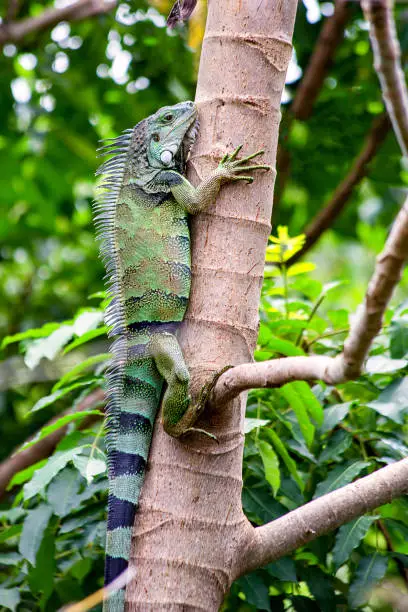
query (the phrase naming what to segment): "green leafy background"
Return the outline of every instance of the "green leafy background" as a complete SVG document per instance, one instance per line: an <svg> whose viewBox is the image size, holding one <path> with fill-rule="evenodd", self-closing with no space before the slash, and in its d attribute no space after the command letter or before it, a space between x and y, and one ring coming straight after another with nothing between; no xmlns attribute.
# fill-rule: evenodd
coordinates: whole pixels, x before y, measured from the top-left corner
<svg viewBox="0 0 408 612"><path fill-rule="evenodd" d="M170 2L147 3L123 1L116 13L54 28L24 40L17 48L7 44L0 59L0 112L3 119L0 141L2 212L0 220L0 329L3 340L0 367L1 456L3 460L33 432L38 440L64 425L67 432L48 461L43 460L15 475L0 503L0 606L9 610L55 610L96 590L102 585L107 481L99 394L109 349L102 320L104 271L98 257L91 217L98 139L114 136L163 105L194 97L198 51L189 46L201 24L173 33L166 30L164 15ZM338 353L392 221L404 197L408 173L391 132L340 218L304 262L278 268L291 246L300 244L303 227L323 206L350 167L375 116L384 111L373 67L367 31L358 6L354 6L346 32L310 119L287 130L283 105L282 139L291 154L291 173L274 216L274 239L269 248L260 311L261 322L256 360L313 353L333 356ZM359 380L334 387L295 382L278 389L252 391L247 406L243 507L252 524L259 525L407 455L407 402L408 304L403 301L408 281L406 275L386 316L385 327L372 349L366 372ZM408 518L407 500L402 497L234 583L222 611L285 610L390 610L372 590L384 576L406 585ZM292 98L315 44L324 16L300 3L294 39L296 54L285 95ZM398 22L403 53L408 50L407 16L401 9ZM30 0L22 3L19 17L38 14L45 6ZM96 397L85 412L75 413L75 407L87 396ZM332 2L315 3L327 14Z"/></svg>

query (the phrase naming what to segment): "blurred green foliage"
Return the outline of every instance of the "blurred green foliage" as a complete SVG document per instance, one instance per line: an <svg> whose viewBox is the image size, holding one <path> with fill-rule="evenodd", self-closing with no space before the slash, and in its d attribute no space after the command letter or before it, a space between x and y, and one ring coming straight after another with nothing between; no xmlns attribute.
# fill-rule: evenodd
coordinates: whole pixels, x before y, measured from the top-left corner
<svg viewBox="0 0 408 612"><path fill-rule="evenodd" d="M163 105L194 97L196 56L188 47L186 32L169 33L162 15L142 0L121 3L115 15L105 15L82 22L60 24L50 31L27 38L19 46L5 45L1 58L0 109L3 120L0 141L2 212L0 222L0 334L3 339L0 367L0 413L2 425L2 459L36 430L41 438L65 423L69 429L51 458L16 474L0 509L0 606L13 610L55 610L96 590L102 584L106 499L105 455L98 402L80 417L70 409L101 386L108 348L102 318L104 270L98 258L91 216L98 139L114 136ZM291 174L273 220L281 228L269 247L261 305L261 326L256 356L258 360L309 353L335 355L340 349L349 325L350 314L362 296L373 265L404 194L408 173L391 132L338 222L303 263L277 268L303 240L297 235L324 204L349 168L373 119L383 108L368 42L367 29L357 5L310 120L295 123L288 135L283 118L282 137L291 154ZM334 488L407 454L405 363L408 351L408 307L402 297L407 285L406 276L386 318L386 326L373 347L366 374L357 381L333 387L292 383L278 390L261 390L250 393L246 424L243 506L253 525L268 521ZM224 611L283 610L385 610L374 597L366 607L371 586L383 576L401 576L408 561L406 499L400 499L298 550L295 554L235 582L224 606ZM292 96L314 46L322 21L300 3L295 33L296 56L289 74L287 97ZM30 0L21 3L19 18L39 13L45 6ZM402 11L398 23L403 52L408 52L407 15ZM93 417L95 424L80 430L83 417ZM321 11L330 11L331 2L320 2ZM46 424L54 414L60 417L52 426Z"/></svg>

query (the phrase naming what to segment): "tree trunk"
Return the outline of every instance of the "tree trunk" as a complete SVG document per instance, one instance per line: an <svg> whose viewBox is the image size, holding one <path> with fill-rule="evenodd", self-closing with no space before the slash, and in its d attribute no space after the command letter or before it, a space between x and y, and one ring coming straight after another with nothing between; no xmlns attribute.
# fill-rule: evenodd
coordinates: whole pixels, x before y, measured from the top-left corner
<svg viewBox="0 0 408 612"><path fill-rule="evenodd" d="M243 431L246 395L242 395L215 413L206 413L198 426L216 434L219 443L197 433L182 441L170 438L157 422L150 456L148 472L135 525L131 564L137 571L127 590L127 611L164 610L218 610L232 582L239 571L237 553L244 548L253 531L243 513L241 504ZM266 163L275 164L280 116L280 101L291 50L291 42L297 0L222 0L210 0L196 96L201 122L200 136L190 163L190 178L195 184L214 167L219 157L244 142L243 155L264 147ZM258 172L253 186L240 182L223 188L215 206L192 221L193 259L193 282L189 308L181 339L184 352L192 377L192 394L217 370L228 364L237 364L251 361L258 330L258 308L263 275L265 249L270 230L274 172Z"/></svg>

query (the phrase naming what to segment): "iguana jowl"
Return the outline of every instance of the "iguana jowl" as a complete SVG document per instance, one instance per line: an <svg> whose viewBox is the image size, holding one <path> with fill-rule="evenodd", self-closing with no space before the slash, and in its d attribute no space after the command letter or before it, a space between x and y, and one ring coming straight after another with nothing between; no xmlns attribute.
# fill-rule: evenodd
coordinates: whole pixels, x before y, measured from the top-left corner
<svg viewBox="0 0 408 612"><path fill-rule="evenodd" d="M167 385L162 401L162 424L170 435L179 436L191 428L198 415L197 406L189 401L189 373L175 334L185 314L190 291L191 266L188 215L198 213L213 203L222 183L240 180L252 182L253 177L239 173L270 168L264 165L250 165L249 160L259 155L261 151L238 160L239 146L231 155L225 155L215 170L195 188L184 178L185 164L198 130L197 110L193 102L184 102L170 107L165 107L102 147L102 154L113 155L97 171L104 176L101 186L103 192L95 206L102 256L106 265L111 301L106 313L106 321L115 339L112 347L113 359L107 375L109 402L107 410L107 443L109 486L105 584L109 584L127 567L135 513L144 477L155 417L161 400L163 383ZM104 603L104 612L122 612L124 607L124 590L117 592Z"/></svg>

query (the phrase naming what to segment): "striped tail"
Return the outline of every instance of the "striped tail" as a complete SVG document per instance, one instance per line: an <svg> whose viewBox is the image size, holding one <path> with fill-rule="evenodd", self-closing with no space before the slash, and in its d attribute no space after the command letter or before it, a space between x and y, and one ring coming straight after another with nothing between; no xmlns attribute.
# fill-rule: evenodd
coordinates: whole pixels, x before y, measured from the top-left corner
<svg viewBox="0 0 408 612"><path fill-rule="evenodd" d="M122 367L112 368L108 378L110 394L110 405L108 411L108 426L107 443L109 474L108 520L107 529L105 575L105 586L114 580L127 568L130 550L132 530L141 489L143 484L156 413L159 406L163 381L151 358L143 356L144 338L132 338L126 349L126 361ZM103 612L123 612L124 608L125 589L121 589L104 601Z"/></svg>

